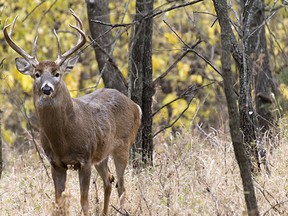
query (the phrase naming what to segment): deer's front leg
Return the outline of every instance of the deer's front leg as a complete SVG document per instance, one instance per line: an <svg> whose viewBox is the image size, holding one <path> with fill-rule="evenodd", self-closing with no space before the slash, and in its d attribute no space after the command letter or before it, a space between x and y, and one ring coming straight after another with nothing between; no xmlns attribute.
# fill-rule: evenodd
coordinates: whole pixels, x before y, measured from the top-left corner
<svg viewBox="0 0 288 216"><path fill-rule="evenodd" d="M54 164L52 164L52 176L54 184L55 192L55 197L56 203L59 203L59 200L63 191L65 190L65 186L67 173L67 169L64 168L56 165Z"/></svg>
<svg viewBox="0 0 288 216"><path fill-rule="evenodd" d="M81 201L81 205L83 212L83 213L85 216L88 215L89 206L88 197L89 187L90 183L91 171L91 165L89 162L88 164L82 165L79 170L79 179L80 185Z"/></svg>

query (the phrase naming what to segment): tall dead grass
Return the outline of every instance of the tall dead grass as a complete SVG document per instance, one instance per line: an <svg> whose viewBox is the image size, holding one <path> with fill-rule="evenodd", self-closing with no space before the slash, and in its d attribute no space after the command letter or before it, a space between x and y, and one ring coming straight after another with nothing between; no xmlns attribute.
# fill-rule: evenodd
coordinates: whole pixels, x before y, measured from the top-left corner
<svg viewBox="0 0 288 216"><path fill-rule="evenodd" d="M145 169L136 174L130 166L126 171L125 177L126 181L126 210L132 215L169 215L245 215L245 206L241 180L239 176L239 170L235 160L232 145L227 135L220 132L214 133L204 138L197 135L181 134L176 137L167 139L160 137L155 142L154 167ZM77 172L68 170L66 189L63 199L63 203L59 206L54 205L54 191L52 179L48 178L45 171L36 153L33 149L24 154L19 154L11 150L6 150L6 158L5 169L0 184L0 215L73 215L81 215L79 196L79 186ZM267 176L264 169L260 175L255 177L255 187L260 211L262 215L288 215L288 148L285 130L278 148L274 149L272 154L268 153L268 160L272 176ZM103 203L103 192L102 181L94 169L90 188L90 209L91 215L98 215ZM117 211L112 207L119 208L119 200L114 186L112 193L110 205L110 215L116 215Z"/></svg>

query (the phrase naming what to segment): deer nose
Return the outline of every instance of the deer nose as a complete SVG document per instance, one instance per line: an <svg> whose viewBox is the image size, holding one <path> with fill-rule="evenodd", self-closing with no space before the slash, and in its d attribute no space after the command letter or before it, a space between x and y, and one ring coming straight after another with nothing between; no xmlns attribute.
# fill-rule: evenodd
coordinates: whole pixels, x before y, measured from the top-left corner
<svg viewBox="0 0 288 216"><path fill-rule="evenodd" d="M51 87L47 84L46 84L41 88L43 89L41 89L44 94L46 95L50 95L51 94L53 90L52 87Z"/></svg>

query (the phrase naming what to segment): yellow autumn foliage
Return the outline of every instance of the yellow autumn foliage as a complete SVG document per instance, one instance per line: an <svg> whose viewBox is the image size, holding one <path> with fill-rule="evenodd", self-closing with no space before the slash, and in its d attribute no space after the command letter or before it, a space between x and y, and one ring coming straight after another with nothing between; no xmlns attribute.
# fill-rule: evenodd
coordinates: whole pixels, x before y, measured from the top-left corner
<svg viewBox="0 0 288 216"><path fill-rule="evenodd" d="M201 84L203 84L203 77L200 75L194 74L190 76L190 79L192 83Z"/></svg>
<svg viewBox="0 0 288 216"><path fill-rule="evenodd" d="M14 133L12 131L8 130L4 127L2 129L2 136L4 140L8 145L12 145L14 143L15 139L16 138Z"/></svg>
<svg viewBox="0 0 288 216"><path fill-rule="evenodd" d="M152 58L152 62L153 72L163 72L163 70L165 67L165 61L159 56L153 55Z"/></svg>
<svg viewBox="0 0 288 216"><path fill-rule="evenodd" d="M279 90L280 90L282 96L287 100L288 100L288 86L287 86L283 83L282 82L279 86Z"/></svg>
<svg viewBox="0 0 288 216"><path fill-rule="evenodd" d="M161 120L166 119L164 120L168 119L168 112L167 108L165 108L161 109L155 116L154 115L153 122L157 124L161 122Z"/></svg>
<svg viewBox="0 0 288 216"><path fill-rule="evenodd" d="M179 75L179 79L182 81L186 80L188 78L188 74L190 69L190 65L186 63L180 62L177 65L177 67Z"/></svg>
<svg viewBox="0 0 288 216"><path fill-rule="evenodd" d="M173 45L177 44L178 43L178 39L172 31L172 33L168 32L166 32L165 31L164 36L168 41L170 43Z"/></svg>

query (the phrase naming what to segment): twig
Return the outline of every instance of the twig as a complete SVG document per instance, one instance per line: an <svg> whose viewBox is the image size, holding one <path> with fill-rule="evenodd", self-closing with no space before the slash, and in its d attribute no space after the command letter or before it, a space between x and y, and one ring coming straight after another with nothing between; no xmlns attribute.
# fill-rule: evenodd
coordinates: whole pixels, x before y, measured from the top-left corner
<svg viewBox="0 0 288 216"><path fill-rule="evenodd" d="M163 21L168 27L176 36L185 46L185 47L190 48L190 47L177 33L164 19Z"/></svg>
<svg viewBox="0 0 288 216"><path fill-rule="evenodd" d="M188 109L191 103L194 98L193 96L192 98L190 98L187 106L174 121L170 124L160 129L160 130L153 134L153 138L158 135L158 134L171 127L179 120ZM165 107L178 100L181 98L183 98L189 94L191 93L192 89L195 86L190 86L178 97L164 105L152 114L152 117L162 109ZM216 82L212 82L206 85L201 86L196 89L193 89L193 91L195 91L206 87L215 83Z"/></svg>
<svg viewBox="0 0 288 216"><path fill-rule="evenodd" d="M47 1L45 0L43 0L43 1L36 5L25 17L22 21L24 23L27 18L38 8L44 3Z"/></svg>
<svg viewBox="0 0 288 216"><path fill-rule="evenodd" d="M181 93L181 95L169 102L164 105L154 112L151 116L154 117L154 115L155 115L164 108L168 106L178 100L187 96L191 93L198 90L206 87L215 83L216 82L211 82L211 83L201 86L197 88L193 89L194 85L189 86L185 91Z"/></svg>
<svg viewBox="0 0 288 216"><path fill-rule="evenodd" d="M50 6L46 11L45 9L45 11L41 17L37 25L35 33L35 37L37 37L38 33L38 30L44 18L49 11L50 13L50 11L55 4L56 4L57 0L55 0Z"/></svg>
<svg viewBox="0 0 288 216"><path fill-rule="evenodd" d="M157 84L157 83L167 75L178 63L179 62L190 52L192 51L189 49L185 49L185 50L176 60L167 70L153 81L153 85ZM188 47L191 47L193 49L199 44L203 41L199 40L197 41L196 42L196 43Z"/></svg>
<svg viewBox="0 0 288 216"><path fill-rule="evenodd" d="M264 212L263 215L264 216L267 214L268 214L268 212L275 208L277 206L279 206L283 204L288 202L288 200L283 200L285 201L282 201L278 203L277 203L269 208L269 209Z"/></svg>
<svg viewBox="0 0 288 216"><path fill-rule="evenodd" d="M3 58L0 63L0 69L3 69L4 65L5 58ZM3 76L3 70L0 70L0 80L4 79Z"/></svg>
<svg viewBox="0 0 288 216"><path fill-rule="evenodd" d="M23 111L24 112L22 112L28 123L29 128L32 139L32 141L39 157L42 164L45 170L46 174L49 179L51 179L50 174L49 176L48 170L45 164L42 156L41 155L40 151L36 142L35 136L34 133L32 126L32 125L28 116L25 108L23 104L21 104Z"/></svg>
<svg viewBox="0 0 288 216"><path fill-rule="evenodd" d="M179 5L173 6L164 10L161 10L157 12L150 15L148 15L144 16L144 19L148 19L153 18L163 13L165 13L175 9L177 9L188 6L204 1L202 0L195 0L195 1L184 3Z"/></svg>
<svg viewBox="0 0 288 216"><path fill-rule="evenodd" d="M222 73L207 59L196 51L195 52L195 47L200 43L203 41L199 40L195 43L195 44L191 46L184 41L173 29L164 19L163 21L176 36L185 46L186 47L186 51L195 53L198 56L203 60L210 66L220 75L222 76Z"/></svg>
<svg viewBox="0 0 288 216"><path fill-rule="evenodd" d="M140 21L141 22L148 19L153 18L159 15L170 11L176 9L188 6L204 1L205 0L197 0L195 1L189 2L174 6L171 7L163 10L157 11L156 13L148 14L144 16L143 17ZM97 20L91 20L91 21L99 24L108 26L112 28L121 27L131 27L129 26L139 23L137 22L126 23L118 24L112 24L104 22Z"/></svg>
<svg viewBox="0 0 288 216"><path fill-rule="evenodd" d="M200 14L209 15L215 17L217 20L217 15L207 12L199 11L193 11L194 14Z"/></svg>
<svg viewBox="0 0 288 216"><path fill-rule="evenodd" d="M125 210L124 209L125 212L124 213L122 212L114 206L112 204L111 206L115 211L121 215L128 216L129 216L129 213Z"/></svg>
<svg viewBox="0 0 288 216"><path fill-rule="evenodd" d="M128 26L136 24L137 22L126 23L114 24L108 23L98 20L91 19L91 23L92 22L103 25L113 28L122 27L128 27Z"/></svg>
<svg viewBox="0 0 288 216"><path fill-rule="evenodd" d="M0 68L3 68L3 63L4 65L5 58L3 58L0 63Z"/></svg>
<svg viewBox="0 0 288 216"><path fill-rule="evenodd" d="M173 29L164 19L163 21L176 36L185 46L184 50L189 51L187 52L192 52L194 53L203 60L210 66L220 75L222 76L222 73L207 59L196 51L195 48L198 44L202 42L201 40L198 40L195 44L191 46L184 41Z"/></svg>
<svg viewBox="0 0 288 216"><path fill-rule="evenodd" d="M155 85L157 83L167 75L178 63L179 62L190 52L187 49L186 51L182 53L180 57L179 56L177 60L176 58L176 60L167 70L153 81L153 85Z"/></svg>
<svg viewBox="0 0 288 216"><path fill-rule="evenodd" d="M191 103L193 99L194 98L191 98L188 103L187 106L174 121L170 124L160 129L160 130L153 134L153 138L155 137L160 133L173 126L184 114L188 109L189 108Z"/></svg>
<svg viewBox="0 0 288 216"><path fill-rule="evenodd" d="M211 67L213 67L211 68L221 76L223 76L221 72L219 71L221 70L219 70L207 59L202 55L195 50L193 49L189 50L194 53L203 60Z"/></svg>
<svg viewBox="0 0 288 216"><path fill-rule="evenodd" d="M220 146L219 142L213 137L211 137L211 133L208 134L207 132L203 130L199 124L197 124L197 127L199 131L203 133L206 137L206 139L211 140L211 143L215 146Z"/></svg>
<svg viewBox="0 0 288 216"><path fill-rule="evenodd" d="M151 115L151 117L155 117L153 116L155 115L159 112L164 108L168 106L178 100L184 98L188 93L192 93L190 92L194 90L191 89L195 86L193 85L191 86L190 86L179 96L169 102L165 104L157 110Z"/></svg>

